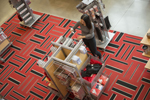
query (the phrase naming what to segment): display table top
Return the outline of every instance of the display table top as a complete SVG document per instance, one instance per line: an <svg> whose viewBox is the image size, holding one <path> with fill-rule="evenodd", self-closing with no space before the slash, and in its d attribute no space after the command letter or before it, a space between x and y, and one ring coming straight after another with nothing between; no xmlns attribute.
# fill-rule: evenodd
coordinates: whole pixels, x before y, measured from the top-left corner
<svg viewBox="0 0 150 100"><path fill-rule="evenodd" d="M146 45L150 46L150 39L147 38L147 33L149 33L150 33L150 28L148 31L145 35L140 43L144 45Z"/></svg>
<svg viewBox="0 0 150 100"><path fill-rule="evenodd" d="M150 58L149 60L145 66L145 68L150 70Z"/></svg>

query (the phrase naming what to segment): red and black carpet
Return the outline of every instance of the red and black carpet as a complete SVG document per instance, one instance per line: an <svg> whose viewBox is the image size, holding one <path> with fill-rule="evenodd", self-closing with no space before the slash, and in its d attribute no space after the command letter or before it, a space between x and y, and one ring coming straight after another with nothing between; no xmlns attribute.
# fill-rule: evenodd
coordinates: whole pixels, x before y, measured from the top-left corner
<svg viewBox="0 0 150 100"><path fill-rule="evenodd" d="M11 41L13 41L13 45L4 52L1 56L6 59L6 63L0 65L0 94L4 97L9 100L60 100L62 99L55 95L50 91L47 88L48 83L46 83L44 74L44 70L37 65L36 60L41 59L45 60L46 56L51 54L50 49L51 45L51 41L55 41L62 35L73 37L74 39L75 35L71 34L69 30L72 25L73 27L76 22L67 19L54 16L37 12L33 12L37 14L42 15L40 19L34 24L32 28L25 28L19 25L19 21L16 14L15 14L7 21L1 26L3 29L4 33L8 36ZM143 37L139 37L120 32L109 30L115 35L113 39L106 48L105 52L100 51L103 55L106 66L103 72L110 76L110 81L108 85L103 93L100 98L100 100L150 100L150 72L143 68L147 62L149 58L142 56L142 45L140 45L141 38ZM80 29L78 28L75 34L80 34ZM72 100L71 95L67 100Z"/></svg>

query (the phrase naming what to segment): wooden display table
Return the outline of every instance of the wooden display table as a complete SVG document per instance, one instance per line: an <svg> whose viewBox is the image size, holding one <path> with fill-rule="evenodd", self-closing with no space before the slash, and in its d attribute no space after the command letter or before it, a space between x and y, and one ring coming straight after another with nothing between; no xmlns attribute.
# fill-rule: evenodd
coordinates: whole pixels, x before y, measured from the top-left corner
<svg viewBox="0 0 150 100"><path fill-rule="evenodd" d="M149 60L145 66L146 69L150 70L150 58Z"/></svg>
<svg viewBox="0 0 150 100"><path fill-rule="evenodd" d="M145 35L140 43L144 45L150 46L150 39L147 38L147 33L149 33L150 33L150 28L148 31ZM150 57L150 55L144 53L141 55L148 57Z"/></svg>

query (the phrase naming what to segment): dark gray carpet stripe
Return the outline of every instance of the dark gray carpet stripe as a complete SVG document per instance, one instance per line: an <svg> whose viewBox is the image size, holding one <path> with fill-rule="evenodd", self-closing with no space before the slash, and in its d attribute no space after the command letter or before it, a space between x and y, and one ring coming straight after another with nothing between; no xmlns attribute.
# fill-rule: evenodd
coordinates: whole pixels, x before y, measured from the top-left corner
<svg viewBox="0 0 150 100"><path fill-rule="evenodd" d="M17 29L19 29L23 31L27 31L25 29L17 27Z"/></svg>
<svg viewBox="0 0 150 100"><path fill-rule="evenodd" d="M5 69L1 71L0 74L0 75L10 66L8 65L4 68Z"/></svg>
<svg viewBox="0 0 150 100"><path fill-rule="evenodd" d="M50 92L45 99L46 100L50 99L48 98L53 94L51 92Z"/></svg>
<svg viewBox="0 0 150 100"><path fill-rule="evenodd" d="M2 58L6 56L5 55L11 50L9 49L1 56Z"/></svg>
<svg viewBox="0 0 150 100"><path fill-rule="evenodd" d="M39 29L32 26L32 29L34 29L38 31Z"/></svg>
<svg viewBox="0 0 150 100"><path fill-rule="evenodd" d="M50 50L44 58L42 59L45 60L45 59L51 52Z"/></svg>
<svg viewBox="0 0 150 100"><path fill-rule="evenodd" d="M119 48L119 45L111 43L109 43L108 46L118 49L116 48Z"/></svg>
<svg viewBox="0 0 150 100"><path fill-rule="evenodd" d="M116 83L122 86L130 89L135 91L137 88L138 87L131 84L118 79Z"/></svg>
<svg viewBox="0 0 150 100"><path fill-rule="evenodd" d="M15 58L12 58L15 60L21 63L23 63L23 62Z"/></svg>
<svg viewBox="0 0 150 100"><path fill-rule="evenodd" d="M23 77L25 77L27 76L17 71L14 71L15 73Z"/></svg>
<svg viewBox="0 0 150 100"><path fill-rule="evenodd" d="M30 93L37 97L41 99L42 99L44 98L40 95L32 91L30 91Z"/></svg>
<svg viewBox="0 0 150 100"><path fill-rule="evenodd" d="M16 32L10 32L13 34L20 37L22 35Z"/></svg>
<svg viewBox="0 0 150 100"><path fill-rule="evenodd" d="M115 56L116 58L124 47L125 45L125 44L123 44Z"/></svg>
<svg viewBox="0 0 150 100"><path fill-rule="evenodd" d="M4 67L5 66L0 64L0 69L3 69Z"/></svg>
<svg viewBox="0 0 150 100"><path fill-rule="evenodd" d="M116 31L113 31L113 33L116 33Z"/></svg>
<svg viewBox="0 0 150 100"><path fill-rule="evenodd" d="M8 19L7 23L8 22L16 16L16 13L9 19Z"/></svg>
<svg viewBox="0 0 150 100"><path fill-rule="evenodd" d="M112 94L112 95L109 100L114 100L116 96L116 94Z"/></svg>
<svg viewBox="0 0 150 100"><path fill-rule="evenodd" d="M135 47L135 45L131 50L127 57L124 59L127 60L130 55L133 51Z"/></svg>
<svg viewBox="0 0 150 100"><path fill-rule="evenodd" d="M110 69L116 72L123 73L123 70L115 68L115 67L108 65L106 65L106 68Z"/></svg>
<svg viewBox="0 0 150 100"><path fill-rule="evenodd" d="M44 34L47 35L47 33L56 25L54 25Z"/></svg>
<svg viewBox="0 0 150 100"><path fill-rule="evenodd" d="M5 97L6 97L8 93L12 90L14 86L12 86L9 90L4 96Z"/></svg>
<svg viewBox="0 0 150 100"><path fill-rule="evenodd" d="M40 83L36 83L39 85L46 89L48 88Z"/></svg>
<svg viewBox="0 0 150 100"><path fill-rule="evenodd" d="M138 52L143 53L143 51L139 50L135 50Z"/></svg>
<svg viewBox="0 0 150 100"><path fill-rule="evenodd" d="M122 99L125 100L126 100L126 98Z"/></svg>
<svg viewBox="0 0 150 100"><path fill-rule="evenodd" d="M8 80L18 85L21 83L15 79L14 79L10 77L9 76Z"/></svg>
<svg viewBox="0 0 150 100"><path fill-rule="evenodd" d="M112 90L118 93L128 97L131 98L132 98L132 95L128 93L118 89L113 87Z"/></svg>
<svg viewBox="0 0 150 100"><path fill-rule="evenodd" d="M28 100L30 99L28 98L32 97L30 95L25 99Z"/></svg>
<svg viewBox="0 0 150 100"><path fill-rule="evenodd" d="M20 100L19 99L10 94L10 96L16 100Z"/></svg>
<svg viewBox="0 0 150 100"><path fill-rule="evenodd" d="M141 39L131 37L127 36L125 37L129 38L141 41Z"/></svg>
<svg viewBox="0 0 150 100"><path fill-rule="evenodd" d="M69 28L63 36L64 37L67 35L70 30Z"/></svg>
<svg viewBox="0 0 150 100"><path fill-rule="evenodd" d="M25 96L15 91L13 91L13 92L23 98L25 98Z"/></svg>
<svg viewBox="0 0 150 100"><path fill-rule="evenodd" d="M35 55L31 54L30 55L30 56L37 59L41 59L42 58Z"/></svg>
<svg viewBox="0 0 150 100"><path fill-rule="evenodd" d="M70 39L74 34L75 33L71 33L69 36Z"/></svg>
<svg viewBox="0 0 150 100"><path fill-rule="evenodd" d="M149 74L150 72L149 70L148 70L147 71Z"/></svg>
<svg viewBox="0 0 150 100"><path fill-rule="evenodd" d="M44 55L46 54L46 52L42 50L35 48L35 50L34 51Z"/></svg>
<svg viewBox="0 0 150 100"><path fill-rule="evenodd" d="M14 51L12 53L11 51L11 55L10 53L5 60L6 61L16 52Z"/></svg>
<svg viewBox="0 0 150 100"><path fill-rule="evenodd" d="M40 73L32 69L33 70L29 71L38 76L43 77L43 74Z"/></svg>
<svg viewBox="0 0 150 100"><path fill-rule="evenodd" d="M5 23L3 24L7 25L9 24Z"/></svg>
<svg viewBox="0 0 150 100"><path fill-rule="evenodd" d="M143 100L145 100L146 99L148 94L149 94L150 90L150 88L149 88L146 94L147 95L145 95Z"/></svg>
<svg viewBox="0 0 150 100"><path fill-rule="evenodd" d="M38 23L43 25L45 24L37 21L36 23Z"/></svg>
<svg viewBox="0 0 150 100"><path fill-rule="evenodd" d="M124 33L121 32L115 40L116 42L120 42L118 41L123 37Z"/></svg>
<svg viewBox="0 0 150 100"><path fill-rule="evenodd" d="M41 25L35 24L34 23L35 26L42 27Z"/></svg>
<svg viewBox="0 0 150 100"><path fill-rule="evenodd" d="M137 100L144 87L143 83L140 88L135 97L134 100Z"/></svg>
<svg viewBox="0 0 150 100"><path fill-rule="evenodd" d="M46 76L44 76L42 80L43 82L45 80Z"/></svg>
<svg viewBox="0 0 150 100"><path fill-rule="evenodd" d="M23 65L19 70L21 70L28 64L31 59L30 57Z"/></svg>
<svg viewBox="0 0 150 100"><path fill-rule="evenodd" d="M7 76L4 76L6 77L2 80L4 81L15 69L14 67L11 71L11 72L8 73Z"/></svg>
<svg viewBox="0 0 150 100"><path fill-rule="evenodd" d="M40 32L41 33L46 29L49 24L48 22L45 26Z"/></svg>
<svg viewBox="0 0 150 100"><path fill-rule="evenodd" d="M29 40L35 43L40 44L41 42L31 39Z"/></svg>
<svg viewBox="0 0 150 100"><path fill-rule="evenodd" d="M45 39L45 37L37 34L35 34L34 37L36 37L40 39Z"/></svg>
<svg viewBox="0 0 150 100"><path fill-rule="evenodd" d="M54 100L58 100L59 97L57 95L52 99Z"/></svg>
<svg viewBox="0 0 150 100"><path fill-rule="evenodd" d="M72 20L68 20L64 26L63 25L64 29L71 21Z"/></svg>
<svg viewBox="0 0 150 100"><path fill-rule="evenodd" d="M35 86L33 87L35 88L42 92L47 94L48 93L39 88Z"/></svg>
<svg viewBox="0 0 150 100"><path fill-rule="evenodd" d="M17 40L15 41L18 42L25 45L27 44L21 41Z"/></svg>
<svg viewBox="0 0 150 100"><path fill-rule="evenodd" d="M118 60L117 60L113 58L110 59L112 60L122 64L128 65L128 63Z"/></svg>
<svg viewBox="0 0 150 100"><path fill-rule="evenodd" d="M133 56L132 59L133 60L135 60L139 62L146 63L147 63L147 60L141 59Z"/></svg>
<svg viewBox="0 0 150 100"><path fill-rule="evenodd" d="M12 24L12 23L4 29L3 32L9 28Z"/></svg>
<svg viewBox="0 0 150 100"><path fill-rule="evenodd" d="M9 62L9 63L17 67L19 67L19 65L10 61Z"/></svg>
<svg viewBox="0 0 150 100"><path fill-rule="evenodd" d="M108 96L108 94L104 92L102 92L103 95Z"/></svg>
<svg viewBox="0 0 150 100"><path fill-rule="evenodd" d="M15 49L20 51L22 49L14 45L11 45L11 47Z"/></svg>
<svg viewBox="0 0 150 100"><path fill-rule="evenodd" d="M113 54L116 52L106 49L105 48L105 52L107 52Z"/></svg>
<svg viewBox="0 0 150 100"><path fill-rule="evenodd" d="M48 19L48 17L51 15L47 15L43 20L43 22Z"/></svg>
<svg viewBox="0 0 150 100"><path fill-rule="evenodd" d="M150 79L144 78L143 76L142 81L147 83L150 84Z"/></svg>
<svg viewBox="0 0 150 100"><path fill-rule="evenodd" d="M64 18L58 26L62 26L60 25L67 19Z"/></svg>
<svg viewBox="0 0 150 100"><path fill-rule="evenodd" d="M50 42L52 41L53 37L52 37L44 47L45 48L49 43L52 44Z"/></svg>
<svg viewBox="0 0 150 100"><path fill-rule="evenodd" d="M129 70L133 63L133 61L125 73L123 77L125 77L125 76Z"/></svg>
<svg viewBox="0 0 150 100"><path fill-rule="evenodd" d="M130 43L131 44L140 46L140 44L138 43L133 42L125 40L123 40L123 42Z"/></svg>
<svg viewBox="0 0 150 100"><path fill-rule="evenodd" d="M49 35L44 42L39 46L41 47L50 37Z"/></svg>
<svg viewBox="0 0 150 100"><path fill-rule="evenodd" d="M40 20L45 14L45 13L38 19Z"/></svg>
<svg viewBox="0 0 150 100"><path fill-rule="evenodd" d="M16 55L15 56L24 60L26 60L26 59L20 56Z"/></svg>
<svg viewBox="0 0 150 100"><path fill-rule="evenodd" d="M124 53L121 57L121 59L122 59L130 47L130 44Z"/></svg>
<svg viewBox="0 0 150 100"><path fill-rule="evenodd" d="M27 73L32 67L36 62L35 60L34 63L29 67L25 73Z"/></svg>
<svg viewBox="0 0 150 100"><path fill-rule="evenodd" d="M8 83L7 83L0 89L0 93L7 87Z"/></svg>
<svg viewBox="0 0 150 100"><path fill-rule="evenodd" d="M48 47L45 49L47 49L51 46L51 42ZM56 38L52 41L54 41L58 38Z"/></svg>
<svg viewBox="0 0 150 100"><path fill-rule="evenodd" d="M0 85L2 85L4 84L0 82Z"/></svg>

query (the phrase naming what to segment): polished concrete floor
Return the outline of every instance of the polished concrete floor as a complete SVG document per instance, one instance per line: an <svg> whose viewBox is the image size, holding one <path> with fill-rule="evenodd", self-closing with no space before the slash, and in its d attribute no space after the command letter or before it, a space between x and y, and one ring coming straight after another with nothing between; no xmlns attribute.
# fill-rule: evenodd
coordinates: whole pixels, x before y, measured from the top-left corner
<svg viewBox="0 0 150 100"><path fill-rule="evenodd" d="M143 37L147 31L150 27L150 0L103 0L104 3L106 7L105 11L103 11L104 16L105 15L108 15L112 26L111 29L114 30L130 34ZM76 6L82 0L31 0L31 2L30 6L33 10L49 14L61 17L66 18L77 21L80 19L81 13L77 11ZM9 5L8 0L0 0L0 25L4 23L14 12L15 14L15 9L14 9Z"/></svg>

